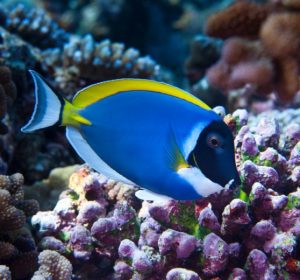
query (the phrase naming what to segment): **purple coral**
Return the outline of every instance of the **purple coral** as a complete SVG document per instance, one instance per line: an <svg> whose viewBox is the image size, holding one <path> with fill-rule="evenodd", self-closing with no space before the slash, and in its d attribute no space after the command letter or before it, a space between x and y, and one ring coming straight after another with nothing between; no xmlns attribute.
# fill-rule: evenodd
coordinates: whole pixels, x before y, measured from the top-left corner
<svg viewBox="0 0 300 280"><path fill-rule="evenodd" d="M221 231L223 235L238 235L242 233L244 229L248 227L248 226L251 222L251 218L249 217L247 204L243 201L239 199L235 199L231 201L231 203L227 206L226 206L223 212L222 217L222 222Z"/></svg>
<svg viewBox="0 0 300 280"><path fill-rule="evenodd" d="M241 168L241 171L240 171L242 179L244 184L248 187L252 186L255 182L259 182L261 183L268 188L271 187L276 188L279 181L279 177L278 174L274 168L266 166L258 166L250 160L246 160L248 161L245 161Z"/></svg>
<svg viewBox="0 0 300 280"><path fill-rule="evenodd" d="M201 279L197 273L193 271L181 268L174 268L169 271L166 276L166 280L182 280L180 279L189 280L201 280Z"/></svg>
<svg viewBox="0 0 300 280"><path fill-rule="evenodd" d="M71 230L70 235L69 246L72 251L75 258L81 260L88 260L90 257L92 253L93 247L93 240L90 231L84 227L80 225L77 225Z"/></svg>
<svg viewBox="0 0 300 280"><path fill-rule="evenodd" d="M198 219L199 224L204 227L214 232L219 232L221 228L221 226L215 214L211 208L212 207L205 207L200 213Z"/></svg>
<svg viewBox="0 0 300 280"><path fill-rule="evenodd" d="M125 201L121 203L117 204L115 209L111 217L100 218L94 222L91 228L91 233L96 239L101 240L107 242L114 242L112 243L118 242L118 238L117 238L110 234L114 231L120 230L125 226L130 223L135 223L134 219L135 217L135 210L129 206Z"/></svg>
<svg viewBox="0 0 300 280"><path fill-rule="evenodd" d="M283 124L284 116L279 120L275 118L269 122L263 121L269 128L258 127L259 119L240 111L230 118L235 135L236 155L244 192L239 193L228 190L197 201L171 201L158 203L143 202L142 207L132 197L133 191L107 179L86 167L80 169L71 176L69 189L60 197L60 201L52 212L40 212L33 217L32 222L39 228L40 249L54 249L69 257L75 265L75 275L92 279L96 277L127 280L132 279L191 279L206 279L210 278L235 280L252 279L283 279L284 276L293 279L299 278L299 260L297 256L298 241L300 234L299 212L300 206L299 181L299 141L293 146L289 146L277 135L278 129L284 133ZM291 126L291 135L297 135Z"/></svg>
<svg viewBox="0 0 300 280"><path fill-rule="evenodd" d="M269 264L267 256L261 251L256 249L255 249L250 252L250 253L247 259L247 264L246 262L247 270L249 271L251 279L273 280L277 279L276 275L274 272L274 266L273 266Z"/></svg>
<svg viewBox="0 0 300 280"><path fill-rule="evenodd" d="M199 246L198 241L194 236L191 236L185 233L172 230L173 229L168 229L161 234L160 237L158 241L158 245L160 253L163 255L171 251L175 251L176 253L177 258L186 258L190 256L197 248Z"/></svg>
<svg viewBox="0 0 300 280"><path fill-rule="evenodd" d="M263 185L257 182L252 186L252 189L249 197L250 199L250 203L253 207L253 211L257 219L265 219L269 218L271 214L278 212L284 208L288 202L288 200L287 196L283 195L276 195L274 192L273 194L268 191Z"/></svg>
<svg viewBox="0 0 300 280"><path fill-rule="evenodd" d="M119 256L122 258L129 259L132 263L132 267L140 273L144 274L148 274L152 272L158 267L160 266L160 263L161 259L160 255L156 253L149 247L145 246L142 250L137 247L132 241L125 239L120 243L119 250Z"/></svg>
<svg viewBox="0 0 300 280"><path fill-rule="evenodd" d="M204 238L203 243L203 259L204 257L203 266L203 271L206 276L215 276L217 275L225 269L227 265L229 252L228 244L218 236L214 233L210 233Z"/></svg>

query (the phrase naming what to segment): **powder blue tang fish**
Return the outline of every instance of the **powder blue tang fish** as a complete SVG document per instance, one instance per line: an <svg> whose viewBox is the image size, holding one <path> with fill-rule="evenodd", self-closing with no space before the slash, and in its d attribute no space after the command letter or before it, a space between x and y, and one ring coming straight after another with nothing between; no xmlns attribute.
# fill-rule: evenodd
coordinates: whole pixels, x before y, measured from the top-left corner
<svg viewBox="0 0 300 280"><path fill-rule="evenodd" d="M170 198L181 200L190 200L204 197L228 187L239 184L239 177L235 166L233 137L228 127L219 116L204 103L191 94L172 86L154 81L138 79L127 79L115 80L94 84L79 91L71 102L54 93L41 76L34 71L30 71L34 81L36 101L34 112L28 123L22 128L22 132L32 132L36 130L57 124L66 126L66 134L69 141L80 157L94 169L112 179L138 186L143 189L135 193L140 199L155 200L159 197Z"/></svg>

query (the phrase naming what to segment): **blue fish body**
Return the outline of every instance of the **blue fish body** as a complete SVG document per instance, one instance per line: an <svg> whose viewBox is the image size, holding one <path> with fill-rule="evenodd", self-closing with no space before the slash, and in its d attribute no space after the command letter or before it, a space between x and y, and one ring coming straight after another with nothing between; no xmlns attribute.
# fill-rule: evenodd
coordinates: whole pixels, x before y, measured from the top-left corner
<svg viewBox="0 0 300 280"><path fill-rule="evenodd" d="M84 99L84 92L78 94L79 98L75 96L73 104L78 105L76 107L67 103L61 106L62 116L66 120L54 119L54 123L61 122L67 126L67 136L74 148L83 159L95 169L115 179L131 183L157 194L181 200L195 199L223 189L220 183L225 183L231 180L239 181L234 161L233 139L228 128L217 114L213 111L195 101L188 95L181 97L180 92L174 96L172 91L166 88L166 93L160 91L160 84L155 82L147 82L144 90L142 85L137 89L124 89L116 82L118 86L117 90L103 98L98 99L93 96L91 102ZM38 89L36 93L42 101L46 98L53 98L53 103L57 104L58 102L39 76L32 73ZM35 130L44 122L40 112L36 112L23 130ZM221 157L218 157L217 147L207 148L207 139L222 140L223 145ZM218 159L224 162L226 174L215 174L210 171ZM201 154L207 154L208 158L201 158ZM40 104L51 104L51 100ZM218 163L219 169L222 169L222 164ZM90 91L89 87L83 91ZM217 137L213 135L215 129ZM210 174L210 179L205 174ZM89 95L85 93L87 100ZM202 171L199 165L203 166Z"/></svg>
<svg viewBox="0 0 300 280"><path fill-rule="evenodd" d="M85 108L80 114L92 122L92 126L84 126L81 131L84 137L95 151L109 165L114 167L118 172L138 185L159 193L166 195L172 193L173 197L184 199L191 197L200 197L193 189L189 190L193 193L187 193L185 185L186 183L170 166L169 150L171 140L175 141L180 149L183 150L183 143L196 125L205 125L213 120L219 120L219 116L206 110L197 108L194 104L186 102L180 99L165 95L144 91L136 91L112 96L100 102L95 103ZM171 137L177 137L173 140Z"/></svg>

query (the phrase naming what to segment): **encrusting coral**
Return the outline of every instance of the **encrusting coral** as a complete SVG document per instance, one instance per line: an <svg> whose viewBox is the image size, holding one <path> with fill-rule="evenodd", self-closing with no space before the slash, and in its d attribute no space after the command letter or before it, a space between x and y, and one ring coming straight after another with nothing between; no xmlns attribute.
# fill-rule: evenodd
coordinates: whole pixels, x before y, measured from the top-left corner
<svg viewBox="0 0 300 280"><path fill-rule="evenodd" d="M143 202L142 207L134 196L134 191L129 186L111 181L86 167L82 167L70 177L69 189L63 193L53 211L39 212L32 218L32 224L36 227L39 240L39 248L43 250L55 250L68 257L72 262L74 275L92 279L97 276L106 279L182 279L216 279L264 279L299 278L299 257L297 253L299 243L300 171L299 167L300 115L299 109L295 110L290 109L282 112L276 111L253 116L245 110L238 110L224 118L235 136L236 159L242 182L241 191L225 190L221 193L195 201Z"/></svg>

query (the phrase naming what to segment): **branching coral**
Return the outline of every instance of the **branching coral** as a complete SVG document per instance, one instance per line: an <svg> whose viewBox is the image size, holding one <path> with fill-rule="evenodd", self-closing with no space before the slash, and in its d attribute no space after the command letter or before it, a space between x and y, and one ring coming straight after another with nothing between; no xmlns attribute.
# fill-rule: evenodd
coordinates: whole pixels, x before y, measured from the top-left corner
<svg viewBox="0 0 300 280"><path fill-rule="evenodd" d="M207 21L205 29L205 33L210 36L225 39L234 36L245 37L249 38L254 38L258 36L261 25L266 18L268 14L268 10L265 6L258 4L245 1L237 1L233 5L224 10L214 14Z"/></svg>
<svg viewBox="0 0 300 280"><path fill-rule="evenodd" d="M237 89L246 89L247 94L244 94L244 98L250 100L245 102L244 106L248 107L252 100L259 96L264 99L272 93L276 94L279 101L284 103L293 101L300 88L299 79L299 45L299 22L300 16L299 11L295 6L295 1L269 1L266 5L252 3L245 1L238 1L228 8L213 15L208 19L206 31L208 35L219 38L227 39L224 44L220 60L214 65L208 69L206 76L210 85L222 90L225 94L229 94L229 102L233 102L235 94L241 96Z"/></svg>
<svg viewBox="0 0 300 280"><path fill-rule="evenodd" d="M169 201L165 203L143 202L142 207L135 200L133 190L128 186L108 180L103 176L85 167L73 173L70 178L69 189L63 193L53 211L40 212L32 218L32 223L37 229L40 249L56 250L70 259L73 265L73 273L79 277L94 279L98 277L117 279L179 279L184 276L188 279L209 279L216 277L227 279L257 279L258 275L264 275L264 279L277 279L284 276L290 279L297 279L299 272L296 265L299 260L297 254L299 232L299 197L300 171L299 167L300 115L299 110L277 111L254 116L248 114L246 110L238 110L224 117L235 137L236 158L242 182L241 192L227 190L204 199L193 201ZM101 272L97 265L101 262Z"/></svg>
<svg viewBox="0 0 300 280"><path fill-rule="evenodd" d="M44 251L40 253L38 258L39 268L34 274L35 275L31 278L34 280L44 280L48 279L59 280L71 280L72 272L72 266L70 262L65 257L54 251L48 250L44 250Z"/></svg>
<svg viewBox="0 0 300 280"><path fill-rule="evenodd" d="M34 240L30 233L25 226L26 218L35 214L38 210L38 203L34 200L24 200L23 181L23 176L20 174L15 174L11 176L0 176L0 255L0 263L7 265L10 269L13 279L22 279L30 275L35 269L37 258L37 253Z"/></svg>
<svg viewBox="0 0 300 280"><path fill-rule="evenodd" d="M117 78L135 77L144 78L155 78L158 73L159 68L153 60L149 57L140 57L139 51L133 48L126 49L123 43L112 43L108 40L104 40L96 43L91 35L86 35L84 38L74 37L67 43L63 46L63 50L55 49L45 50L42 54L45 59L45 64L48 71L54 72L55 80L60 89L67 94L74 94L79 88L92 83Z"/></svg>
<svg viewBox="0 0 300 280"><path fill-rule="evenodd" d="M97 273L103 276L111 269L117 256L118 244L125 238L129 238L136 241L137 229L136 213L133 207L130 206L130 200L134 206L136 198L126 199L135 194L125 185L121 186L90 170L86 166L71 174L69 189L62 194L60 199L53 211L43 212L38 212L32 219L32 223L38 231L40 240L39 247L42 249L56 250L64 254L68 254L74 263L79 263L74 269L79 273L84 273L89 266L93 267L89 273ZM123 194L119 196L119 200L116 204L116 197L110 195L114 185L118 188L115 191ZM103 262L102 272L97 267L99 262ZM88 274L84 277L95 277ZM128 195L123 195L126 191Z"/></svg>
<svg viewBox="0 0 300 280"><path fill-rule="evenodd" d="M36 9L27 10L24 5L20 4L18 6L7 14L6 20L3 26L8 30L13 33L18 34L22 38L28 42L42 49L61 46L68 40L69 34L58 26L50 17L46 15L45 11Z"/></svg>

